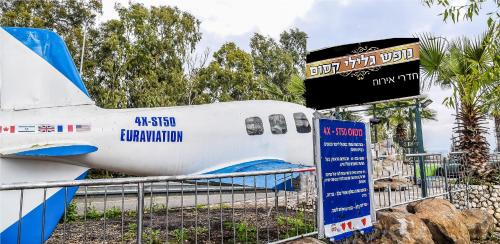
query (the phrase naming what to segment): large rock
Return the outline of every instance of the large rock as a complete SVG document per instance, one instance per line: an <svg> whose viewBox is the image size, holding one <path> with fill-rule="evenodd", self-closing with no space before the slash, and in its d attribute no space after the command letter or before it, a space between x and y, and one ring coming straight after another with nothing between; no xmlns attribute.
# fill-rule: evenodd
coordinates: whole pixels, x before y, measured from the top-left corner
<svg viewBox="0 0 500 244"><path fill-rule="evenodd" d="M485 239L489 233L493 231L495 227L494 219L492 215L488 214L487 210L475 209L467 209L462 211L465 220L465 224L469 232L471 238L479 240Z"/></svg>
<svg viewBox="0 0 500 244"><path fill-rule="evenodd" d="M423 220L432 234L433 240L437 243L455 243L459 244L464 243L470 243L470 237L469 232L465 223L464 215L459 211L448 201L440 199L427 199L407 206L407 210L415 214L419 218Z"/></svg>
<svg viewBox="0 0 500 244"><path fill-rule="evenodd" d="M377 213L377 227L383 232L383 236L375 242L380 243L403 243L414 244L420 243L424 244L429 243L434 243L432 237L431 233L423 221L414 215L398 210L394 210L392 211L382 211Z"/></svg>
<svg viewBox="0 0 500 244"><path fill-rule="evenodd" d="M389 188L389 186L392 191L402 191L406 190L408 186L408 181L403 178L404 179L392 178L394 179L380 180L375 181L374 186L374 191L384 191Z"/></svg>

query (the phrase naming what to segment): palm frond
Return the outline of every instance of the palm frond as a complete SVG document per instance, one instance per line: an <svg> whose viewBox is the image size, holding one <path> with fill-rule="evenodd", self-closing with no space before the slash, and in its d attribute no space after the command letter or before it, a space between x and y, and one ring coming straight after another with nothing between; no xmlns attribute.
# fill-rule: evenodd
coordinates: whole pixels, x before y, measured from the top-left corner
<svg viewBox="0 0 500 244"><path fill-rule="evenodd" d="M420 39L420 55L421 69L424 76L424 80L428 83L424 86L430 87L437 79L440 73L441 73L443 60L445 59L447 46L446 43L446 39L441 37L437 37L430 33L423 33L416 36Z"/></svg>

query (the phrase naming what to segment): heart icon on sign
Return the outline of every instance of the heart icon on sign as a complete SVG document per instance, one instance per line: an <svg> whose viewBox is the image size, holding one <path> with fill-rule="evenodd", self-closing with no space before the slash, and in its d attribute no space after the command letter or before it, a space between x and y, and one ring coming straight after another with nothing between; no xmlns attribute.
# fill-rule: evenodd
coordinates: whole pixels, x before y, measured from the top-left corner
<svg viewBox="0 0 500 244"><path fill-rule="evenodd" d="M347 224L350 230L351 228L352 230L352 222L348 222Z"/></svg>
<svg viewBox="0 0 500 244"><path fill-rule="evenodd" d="M344 224L343 222L341 225L342 230L344 231L346 226L345 222Z"/></svg>
<svg viewBox="0 0 500 244"><path fill-rule="evenodd" d="M366 218L362 218L364 219L361 219L361 221L364 227L366 224L366 220L367 222Z"/></svg>

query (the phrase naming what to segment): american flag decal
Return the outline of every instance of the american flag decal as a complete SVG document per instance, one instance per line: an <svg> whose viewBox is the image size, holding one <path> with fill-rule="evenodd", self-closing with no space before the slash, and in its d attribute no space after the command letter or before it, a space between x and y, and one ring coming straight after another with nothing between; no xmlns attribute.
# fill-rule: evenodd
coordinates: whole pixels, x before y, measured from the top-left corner
<svg viewBox="0 0 500 244"><path fill-rule="evenodd" d="M91 131L89 130L91 129L90 125L86 124L88 125L76 125L75 128L76 126L76 131L79 132Z"/></svg>
<svg viewBox="0 0 500 244"><path fill-rule="evenodd" d="M53 132L55 131L55 127L52 125L39 125L38 127L38 131L41 132Z"/></svg>

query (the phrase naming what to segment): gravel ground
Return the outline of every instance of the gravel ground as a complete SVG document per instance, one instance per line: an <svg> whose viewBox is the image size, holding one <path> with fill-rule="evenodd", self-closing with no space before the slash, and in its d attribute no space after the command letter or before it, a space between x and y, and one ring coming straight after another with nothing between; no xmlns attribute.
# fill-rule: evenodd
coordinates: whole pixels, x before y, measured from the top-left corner
<svg viewBox="0 0 500 244"><path fill-rule="evenodd" d="M200 243L213 243L232 242L236 239L236 243L255 242L258 233L259 241L277 240L279 236L283 238L296 235L312 231L315 222L313 214L309 212L303 213L281 207L269 209L261 208L246 208L235 208L234 210L224 205L222 209L216 207L210 209L210 214L208 208L174 209L169 209L167 221L165 210L160 210L153 213L144 213L143 241L149 243L153 237L153 243L167 242L180 243L183 238L187 239L183 243L195 243L196 239ZM135 216L124 215L123 234L122 232L121 216L111 218L85 221L81 220L59 225L47 243L60 243L64 241L68 243L121 243L123 238L124 243L135 243L136 237ZM222 233L221 230L221 214L222 216ZM232 226L233 218L236 225ZM153 234L149 233L154 230Z"/></svg>

